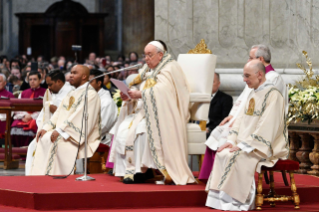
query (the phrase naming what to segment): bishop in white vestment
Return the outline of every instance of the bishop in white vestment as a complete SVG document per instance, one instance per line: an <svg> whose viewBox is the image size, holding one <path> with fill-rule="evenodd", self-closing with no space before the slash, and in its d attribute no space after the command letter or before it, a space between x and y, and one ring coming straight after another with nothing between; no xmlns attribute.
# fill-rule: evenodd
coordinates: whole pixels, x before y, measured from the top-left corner
<svg viewBox="0 0 319 212"><path fill-rule="evenodd" d="M36 121L38 128L38 132L41 130L44 124L49 122L52 115L56 110L58 106L59 106L63 99L69 92L74 90L74 87L70 85L65 83L65 76L60 70L56 70L49 73L46 77L46 82L49 88L47 89L43 99L43 108L40 113ZM26 159L25 170L25 174L29 176L29 174L34 157L37 142L35 138L29 145Z"/></svg>
<svg viewBox="0 0 319 212"><path fill-rule="evenodd" d="M84 110L85 90L88 85L89 75L89 70L87 67L80 65L75 65L71 71L70 82L76 89L68 93L59 106L49 122L44 125L42 129L37 135L37 142L38 142L33 162L30 173L30 175L66 175L73 172L76 158L84 158ZM88 94L88 127L87 131L88 139L88 143L87 154L88 158L92 156L99 145L101 134L100 99L97 93L93 87L89 85ZM44 153L49 152L49 154Z"/></svg>
<svg viewBox="0 0 319 212"><path fill-rule="evenodd" d="M255 188L254 175L255 171L260 172L262 166L272 167L280 159L287 159L289 151L288 134L285 118L285 106L284 99L281 93L270 81L266 81L265 74L265 68L261 62L254 60L245 64L244 73L244 80L249 87L253 89L248 96L248 100L240 112L230 132L226 143L220 146L217 152L215 159L214 165L205 190L209 191L207 199L206 206L222 210L228 210L237 211L254 209L255 195Z"/></svg>

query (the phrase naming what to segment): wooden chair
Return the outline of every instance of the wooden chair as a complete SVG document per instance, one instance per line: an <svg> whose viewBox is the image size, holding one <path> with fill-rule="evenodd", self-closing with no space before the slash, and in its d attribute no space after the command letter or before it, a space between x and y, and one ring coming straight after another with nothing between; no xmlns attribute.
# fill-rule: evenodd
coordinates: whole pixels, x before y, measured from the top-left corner
<svg viewBox="0 0 319 212"><path fill-rule="evenodd" d="M270 202L271 207L275 207L275 202L278 201L291 201L295 204L295 209L300 209L299 205L300 201L299 195L297 193L297 189L294 178L294 171L299 169L299 163L295 161L289 160L279 160L275 165L275 166L270 168L266 167L262 167L261 172L258 177L257 193L255 203L256 203L256 207L257 211L262 209L263 202L266 201ZM274 189L274 179L273 172L275 171L288 171L290 176L290 180L292 193L292 196L277 195ZM263 195L262 192L262 186L263 176L266 171L269 171L270 175L270 190L268 195Z"/></svg>
<svg viewBox="0 0 319 212"><path fill-rule="evenodd" d="M93 155L88 161L88 169L91 174L94 173L105 173L105 164L108 154L110 148L106 145L101 143L100 144L96 151Z"/></svg>

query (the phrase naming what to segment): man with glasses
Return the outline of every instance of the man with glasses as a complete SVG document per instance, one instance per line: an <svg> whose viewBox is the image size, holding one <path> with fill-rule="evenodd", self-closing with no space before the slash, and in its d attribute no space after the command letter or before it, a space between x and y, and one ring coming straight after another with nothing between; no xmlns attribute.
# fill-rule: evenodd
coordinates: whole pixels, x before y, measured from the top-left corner
<svg viewBox="0 0 319 212"><path fill-rule="evenodd" d="M152 177L152 169L157 169L164 175L164 180L157 182L163 184L170 184L173 182L178 185L184 185L188 183L194 183L195 181L187 162L187 144L186 125L189 118L189 91L185 76L180 66L166 51L162 43L158 41L152 41L146 45L144 50L145 56L146 66L140 70L139 75L130 83L131 89L128 91L129 97L121 93L121 97L125 103L123 104L114 132L114 136L110 158L114 165L114 170L115 176L124 177L123 182L127 184L138 183L142 183L147 179Z"/></svg>

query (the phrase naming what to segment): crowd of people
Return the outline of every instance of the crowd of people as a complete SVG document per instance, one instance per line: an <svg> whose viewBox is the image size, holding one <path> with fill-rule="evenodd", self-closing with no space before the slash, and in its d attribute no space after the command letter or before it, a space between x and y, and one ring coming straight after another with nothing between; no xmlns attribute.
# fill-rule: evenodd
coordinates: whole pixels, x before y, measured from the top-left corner
<svg viewBox="0 0 319 212"><path fill-rule="evenodd" d="M1 57L2 67L0 77L0 93L5 89L9 90L3 93L4 97L10 97L10 89L14 92L23 89L18 98L35 98L41 96L45 98L42 112L18 112L14 114L11 136L16 136L12 141L15 146L29 145L26 166L26 175L65 175L74 169L74 158L84 158L82 121L85 87L89 86L88 95L88 148L86 153L90 158L96 150L101 141L111 147L107 162L113 163L112 175L122 178L124 184L142 183L154 177L152 169L157 169L164 177L157 184L171 184L182 185L197 183L187 163L187 125L189 117L190 90L185 76L181 67L167 51L165 43L158 41L152 41L145 46L143 60L139 60L138 55L133 52L129 54L128 60L123 56L119 56L116 62L112 62L110 57L96 57L96 53L91 53L82 65L64 61L63 57L50 59L50 63L44 62L43 57L36 58L40 68L33 70L24 56L8 61L6 57ZM219 91L220 81L220 74L215 74L207 126L207 147L203 165L200 171L199 179L207 181L206 189L208 193L206 206L222 210L250 210L255 208L255 189L254 175L255 171L260 172L261 166L273 167L279 159L287 159L289 147L285 116L288 106L287 88L281 76L274 69L270 63L272 54L266 45L256 45L251 47L248 60L243 70L243 79L247 86L233 105L231 96ZM130 89L125 93L119 93L123 101L122 108L118 116L115 104L111 97L114 87L110 81L110 77L123 80L130 75L139 73L128 85ZM88 85L89 80L103 73L144 62L147 64L140 69L115 73L102 79L95 79ZM27 139L25 143L21 144L22 137ZM39 129L35 128L35 120ZM112 140L108 133L113 135Z"/></svg>
<svg viewBox="0 0 319 212"><path fill-rule="evenodd" d="M31 63L34 62L38 63L37 71L41 74L41 87L46 88L48 87L45 81L45 77L50 71L59 69L64 73L66 77L66 81L68 81L71 68L76 64L79 64L73 59L67 59L63 56L56 57L55 56L48 60L42 56L35 58L28 59L27 55L18 55L13 58L9 58L5 55L0 55L0 73L5 74L7 83L6 85L6 89L17 96L20 92L30 88L28 81L28 75L31 70ZM145 64L144 58L139 58L139 55L135 52L130 52L126 58L124 55L119 55L116 59L112 59L110 55L102 56L98 56L93 52L88 55L88 57L81 63L86 66L90 69L97 69L103 72L112 71L120 69L126 67L138 64ZM131 70L113 74L108 77L106 76L104 80L104 84L109 90L113 90L112 86L109 79L110 77L121 80L125 80L128 76L132 74L137 73L137 69L133 69Z"/></svg>

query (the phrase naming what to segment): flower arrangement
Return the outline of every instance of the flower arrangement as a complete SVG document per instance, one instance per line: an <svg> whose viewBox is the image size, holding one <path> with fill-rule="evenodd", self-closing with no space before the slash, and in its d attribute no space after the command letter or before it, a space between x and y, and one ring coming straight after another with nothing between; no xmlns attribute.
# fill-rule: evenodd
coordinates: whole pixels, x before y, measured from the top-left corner
<svg viewBox="0 0 319 212"><path fill-rule="evenodd" d="M289 106L288 117L287 123L289 124L291 121L298 122L302 121L303 122L307 121L309 125L313 121L319 120L319 77L317 76L314 77L314 74L312 70L312 63L310 57L309 59L306 51L302 52L306 59L307 65L308 63L309 70L306 70L300 63L296 63L298 67L303 70L306 76L301 79L303 80L298 81L293 85L289 84L289 89L288 93L289 97Z"/></svg>
<svg viewBox="0 0 319 212"><path fill-rule="evenodd" d="M120 95L120 90L118 89L115 90L117 91L113 93L113 100L117 106L118 110L118 114L119 116L120 112L122 104L122 99Z"/></svg>

